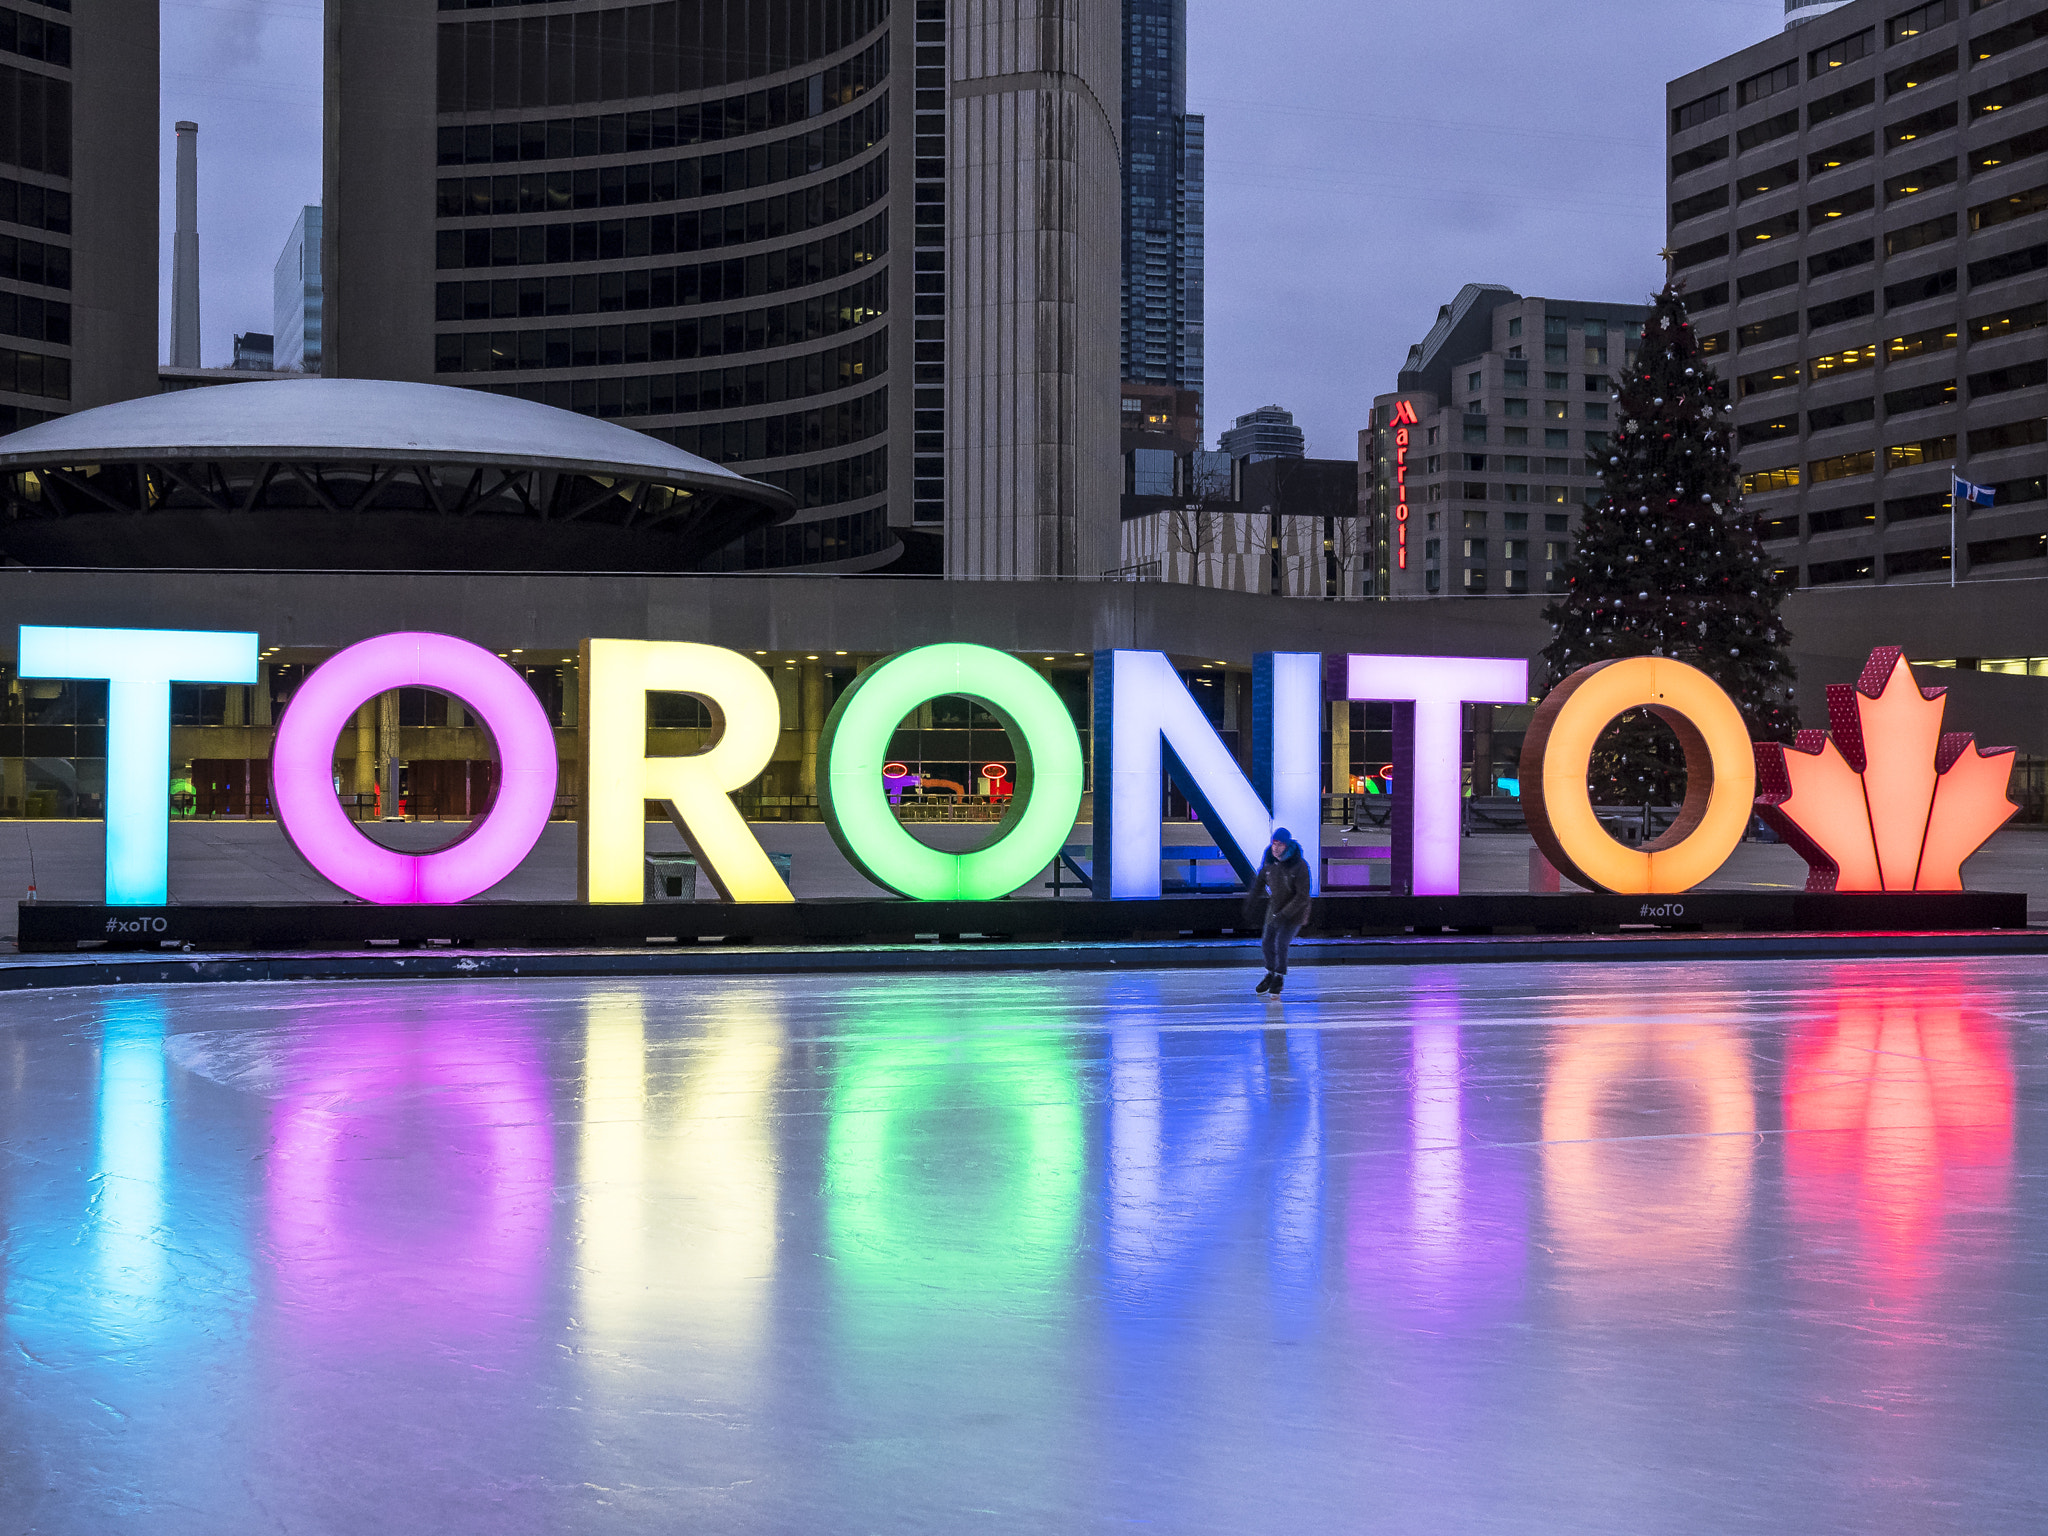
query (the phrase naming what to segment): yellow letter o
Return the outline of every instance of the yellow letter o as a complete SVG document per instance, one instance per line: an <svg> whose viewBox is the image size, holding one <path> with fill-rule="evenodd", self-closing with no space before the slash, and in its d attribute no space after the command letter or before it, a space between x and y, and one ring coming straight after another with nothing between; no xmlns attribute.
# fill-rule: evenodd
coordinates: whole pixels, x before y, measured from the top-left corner
<svg viewBox="0 0 2048 1536"><path fill-rule="evenodd" d="M1627 894L1676 893L1691 889L1717 871L1739 844L1754 810L1755 764L1749 732L1733 700L1706 673L1670 658L1638 657L1596 663L1571 675L1538 705L1521 754L1522 792L1527 824L1538 846L1562 874L1592 889ZM1688 787L1678 818L1666 832L1635 850L1609 836L1594 813L1587 781L1591 755L1600 734L1619 714L1646 707L1674 730L1683 748Z"/></svg>

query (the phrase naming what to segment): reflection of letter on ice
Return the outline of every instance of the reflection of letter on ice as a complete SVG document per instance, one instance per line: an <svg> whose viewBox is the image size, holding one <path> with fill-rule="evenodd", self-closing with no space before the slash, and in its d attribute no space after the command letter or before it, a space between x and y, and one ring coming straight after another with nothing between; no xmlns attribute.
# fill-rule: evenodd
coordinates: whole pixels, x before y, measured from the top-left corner
<svg viewBox="0 0 2048 1536"><path fill-rule="evenodd" d="M1551 1049L1542 1120L1544 1213L1557 1255L1564 1267L1587 1273L1588 1289L1617 1291L1701 1282L1713 1274L1712 1261L1726 1255L1747 1213L1756 1120L1749 1064L1741 1039L1726 1025L1680 1022L1671 1024L1565 1024Z"/></svg>
<svg viewBox="0 0 2048 1536"><path fill-rule="evenodd" d="M586 1081L581 1146L583 1197L581 1291L586 1320L596 1335L654 1325L731 1351L758 1344L774 1262L777 1191L768 1102L783 1053L780 1022L750 998L745 1008L710 1006L701 1031L648 1053L641 996L616 994L591 997L586 1009ZM658 1068L665 1060L677 1065L679 1081Z"/></svg>

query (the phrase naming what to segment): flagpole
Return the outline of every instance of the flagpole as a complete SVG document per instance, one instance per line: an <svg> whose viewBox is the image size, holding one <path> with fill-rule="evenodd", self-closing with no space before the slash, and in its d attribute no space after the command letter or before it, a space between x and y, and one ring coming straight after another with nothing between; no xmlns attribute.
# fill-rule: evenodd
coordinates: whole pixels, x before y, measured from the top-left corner
<svg viewBox="0 0 2048 1536"><path fill-rule="evenodd" d="M1958 538L1957 478L1952 469L1951 484L1951 584L1952 588L1956 585L1959 551Z"/></svg>

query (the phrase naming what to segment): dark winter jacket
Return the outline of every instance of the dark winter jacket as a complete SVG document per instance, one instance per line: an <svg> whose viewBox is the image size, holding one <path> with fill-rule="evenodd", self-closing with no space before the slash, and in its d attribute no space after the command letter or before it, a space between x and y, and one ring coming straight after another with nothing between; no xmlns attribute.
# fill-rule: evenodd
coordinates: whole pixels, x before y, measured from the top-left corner
<svg viewBox="0 0 2048 1536"><path fill-rule="evenodd" d="M1262 893L1270 895L1269 914L1297 924L1306 924L1311 908L1311 873L1299 843L1289 839L1284 857L1275 860L1269 848L1250 890L1248 900L1254 903Z"/></svg>

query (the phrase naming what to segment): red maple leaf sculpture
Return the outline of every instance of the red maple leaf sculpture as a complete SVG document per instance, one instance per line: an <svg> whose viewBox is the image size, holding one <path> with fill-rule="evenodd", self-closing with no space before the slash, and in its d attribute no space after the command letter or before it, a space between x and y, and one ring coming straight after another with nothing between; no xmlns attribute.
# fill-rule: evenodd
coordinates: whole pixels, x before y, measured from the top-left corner
<svg viewBox="0 0 2048 1536"><path fill-rule="evenodd" d="M1800 731L1790 749L1778 743L1756 743L1759 816L1809 863L1808 891L1961 891L1961 864L2019 808L2006 797L2014 748L1979 749L1970 733L1941 733L1945 689L1919 689L1899 647L1874 649L1856 685L1827 687L1830 731Z"/></svg>

